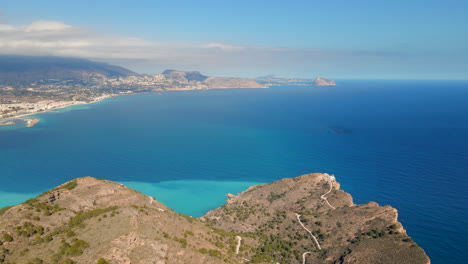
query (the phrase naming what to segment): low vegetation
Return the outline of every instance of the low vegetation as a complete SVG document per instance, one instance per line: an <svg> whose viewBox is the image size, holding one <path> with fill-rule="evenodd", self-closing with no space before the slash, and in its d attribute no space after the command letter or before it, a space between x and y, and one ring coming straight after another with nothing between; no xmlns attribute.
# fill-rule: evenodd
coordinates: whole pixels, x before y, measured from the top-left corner
<svg viewBox="0 0 468 264"><path fill-rule="evenodd" d="M96 209L84 212L78 212L75 216L71 218L68 224L69 227L73 227L82 224L85 220L93 218L106 213L109 212L113 212L117 210L119 208L116 206L110 206L112 207L102 208Z"/></svg>

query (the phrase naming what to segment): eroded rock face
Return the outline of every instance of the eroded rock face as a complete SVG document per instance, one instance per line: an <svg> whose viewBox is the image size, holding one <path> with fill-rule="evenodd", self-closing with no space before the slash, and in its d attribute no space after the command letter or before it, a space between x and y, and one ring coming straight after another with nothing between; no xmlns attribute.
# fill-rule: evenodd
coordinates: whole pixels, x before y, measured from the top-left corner
<svg viewBox="0 0 468 264"><path fill-rule="evenodd" d="M373 202L355 206L350 195L340 189L339 184L332 175L316 173L255 186L238 195L229 195L229 203L208 213L204 217L197 219L174 212L153 198L114 182L87 177L77 179L62 185L36 198L0 212L0 261L16 263L27 263L37 258L47 263L63 263L68 259L81 263L96 263L101 257L111 263L246 263L250 260L254 263L302 263L304 254L306 263L430 263L424 251L413 242L397 219L397 210L389 206L380 206Z"/></svg>
<svg viewBox="0 0 468 264"><path fill-rule="evenodd" d="M60 190L53 191L44 199L44 203L52 203L61 198L69 194L71 192L67 189L58 189Z"/></svg>

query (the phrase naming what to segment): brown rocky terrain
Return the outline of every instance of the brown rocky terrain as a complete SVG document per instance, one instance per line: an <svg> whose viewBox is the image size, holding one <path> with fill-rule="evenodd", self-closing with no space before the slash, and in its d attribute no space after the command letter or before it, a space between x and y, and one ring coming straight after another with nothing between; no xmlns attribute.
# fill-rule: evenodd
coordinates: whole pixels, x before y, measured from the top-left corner
<svg viewBox="0 0 468 264"><path fill-rule="evenodd" d="M74 180L16 206L0 209L0 263L248 263L430 263L423 250L413 242L397 219L397 210L389 206L380 206L372 202L362 205L353 204L351 196L340 189L333 176L316 173L255 186L238 195L231 195L226 205L211 211L199 219L176 213L153 198L114 182L87 177Z"/></svg>

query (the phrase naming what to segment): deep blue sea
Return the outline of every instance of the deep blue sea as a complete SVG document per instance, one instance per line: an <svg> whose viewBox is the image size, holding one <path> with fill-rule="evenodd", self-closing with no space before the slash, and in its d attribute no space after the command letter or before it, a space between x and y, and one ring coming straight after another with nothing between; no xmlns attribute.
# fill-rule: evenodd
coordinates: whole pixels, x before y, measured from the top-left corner
<svg viewBox="0 0 468 264"><path fill-rule="evenodd" d="M415 241L425 249L433 263L465 263L468 243L468 81L339 81L337 87L284 86L267 89L244 89L210 90L152 93L116 97L91 105L72 107L59 111L36 115L42 121L33 128L0 127L0 207L17 203L73 178L89 175L121 182L155 197L177 211L197 216L224 203L226 192L238 193L251 185L314 172L326 172L335 174L343 189L353 195L355 203L375 201L382 205L391 205L399 210L399 218Z"/></svg>

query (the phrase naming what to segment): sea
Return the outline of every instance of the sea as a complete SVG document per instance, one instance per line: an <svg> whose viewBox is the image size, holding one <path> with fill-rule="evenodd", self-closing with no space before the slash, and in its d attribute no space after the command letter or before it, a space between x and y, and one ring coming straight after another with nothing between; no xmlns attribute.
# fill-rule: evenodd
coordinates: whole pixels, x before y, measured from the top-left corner
<svg viewBox="0 0 468 264"><path fill-rule="evenodd" d="M76 177L91 176L116 181L156 198L176 211L197 217L225 203L226 193L238 193L253 185L314 172L334 173L343 190L352 194L355 203L360 204L372 201L397 208L400 220L410 235L426 252L433 263L465 263L468 245L468 81L434 81L338 80L336 87L318 87L302 85L275 86L268 89L223 89L162 92L120 96L93 104L69 107L61 110L33 115L41 120L35 127L27 128L21 125L0 127L0 207L16 204Z"/></svg>

